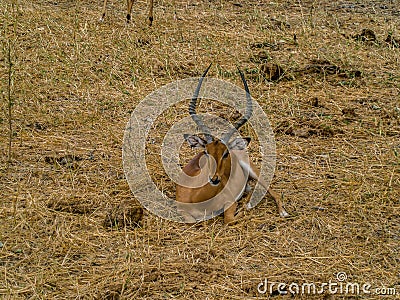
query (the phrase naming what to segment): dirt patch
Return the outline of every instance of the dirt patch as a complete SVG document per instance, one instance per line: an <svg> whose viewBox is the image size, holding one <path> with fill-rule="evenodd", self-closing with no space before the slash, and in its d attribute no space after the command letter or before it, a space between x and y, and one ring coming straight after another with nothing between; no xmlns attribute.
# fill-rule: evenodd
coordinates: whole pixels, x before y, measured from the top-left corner
<svg viewBox="0 0 400 300"><path fill-rule="evenodd" d="M125 201L109 211L104 221L104 226L113 228L118 229L127 229L125 228L131 229L140 226L140 223L143 217L143 208L137 203L133 201Z"/></svg>

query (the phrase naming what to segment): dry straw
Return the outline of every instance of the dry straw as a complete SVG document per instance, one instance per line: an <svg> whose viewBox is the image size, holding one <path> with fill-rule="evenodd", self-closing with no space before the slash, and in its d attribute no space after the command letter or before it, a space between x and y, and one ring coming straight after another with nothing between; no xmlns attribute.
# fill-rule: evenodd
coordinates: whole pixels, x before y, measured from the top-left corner
<svg viewBox="0 0 400 300"><path fill-rule="evenodd" d="M322 283L334 280L337 272L346 272L349 282L370 283L374 287L395 287L399 293L400 189L400 55L395 43L385 44L388 33L399 39L399 1L342 2L338 1L156 1L153 28L145 26L146 11L144 1L135 4L132 23L126 26L124 1L109 1L108 15L104 23L97 23L101 9L101 1L18 1L14 5L8 0L0 2L0 39L4 50L14 28L17 37L13 46L13 64L12 149L11 162L7 171L9 135L7 85L9 74L7 56L0 57L2 102L0 120L1 141L0 204L0 296L5 299L252 299L268 297L257 292L257 285L265 278L273 282ZM214 65L209 75L239 84L235 65L245 70L253 96L267 112L276 134L278 156L273 188L282 193L291 219L280 219L269 197L233 226L224 226L220 218L194 226L163 221L145 211L142 217L122 172L121 150L124 127L133 109L148 93L173 80L199 75L211 61ZM188 114L184 103L160 116L148 139L147 159L152 177L167 195L174 197L174 187L160 166L159 147L164 129ZM202 101L199 111L211 111L233 120L237 118L237 113L217 103ZM372 30L378 40L355 39L364 29ZM274 69L284 70L273 82L262 70ZM346 295L297 296L297 298L340 299ZM195 153L186 147L182 152L182 165ZM250 149L252 159L259 160L256 141ZM252 129L246 126L242 133L253 135ZM266 63L281 67L261 67Z"/></svg>

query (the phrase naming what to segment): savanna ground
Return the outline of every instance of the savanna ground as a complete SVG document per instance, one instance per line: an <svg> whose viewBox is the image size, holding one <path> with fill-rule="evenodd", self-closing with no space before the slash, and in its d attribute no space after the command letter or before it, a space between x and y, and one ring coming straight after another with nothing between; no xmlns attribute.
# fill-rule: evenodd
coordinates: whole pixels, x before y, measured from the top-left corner
<svg viewBox="0 0 400 300"><path fill-rule="evenodd" d="M349 295L342 294L296 295L295 298L338 299L349 297L360 299L381 299L374 288L395 288L399 298L400 288L400 60L398 41L384 42L390 32L395 39L400 39L400 1L156 1L154 26L150 28L145 23L147 9L143 0L134 4L134 21L127 26L125 22L125 1L110 0L105 23L98 23L102 1L7 1L0 2L1 46L1 123L0 294L3 299L260 299L277 296L257 292L257 285L265 279L277 283L337 283L337 273L346 272L348 282L371 285L371 294ZM124 177L121 152L124 128L134 107L151 91L175 80L200 75L212 61L210 75L242 86L235 65L244 69L253 96L267 114L275 132L277 159L273 188L282 194L291 218L281 219L269 197L234 225L225 226L220 217L196 226L165 221L144 210L143 217ZM173 197L174 187L157 163L160 154L153 151L162 139L162 129L188 114L183 105L159 119L149 138L148 161L152 176L162 190ZM215 113L234 119L235 112L216 106ZM9 158L9 114L11 110L12 144ZM8 50L12 64L10 73Z"/></svg>

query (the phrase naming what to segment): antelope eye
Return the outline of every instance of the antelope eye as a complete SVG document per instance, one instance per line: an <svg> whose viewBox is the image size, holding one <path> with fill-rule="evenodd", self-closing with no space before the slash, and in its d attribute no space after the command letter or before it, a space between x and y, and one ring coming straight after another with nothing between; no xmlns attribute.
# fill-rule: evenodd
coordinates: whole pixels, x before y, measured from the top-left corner
<svg viewBox="0 0 400 300"><path fill-rule="evenodd" d="M227 150L223 155L223 159L226 159L228 157L229 153Z"/></svg>

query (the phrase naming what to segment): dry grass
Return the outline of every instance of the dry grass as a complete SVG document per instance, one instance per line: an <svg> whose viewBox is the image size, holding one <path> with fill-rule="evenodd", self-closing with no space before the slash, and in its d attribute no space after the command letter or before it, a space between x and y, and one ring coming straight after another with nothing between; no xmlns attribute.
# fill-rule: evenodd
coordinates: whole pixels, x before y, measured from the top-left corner
<svg viewBox="0 0 400 300"><path fill-rule="evenodd" d="M389 32L400 38L399 1L157 1L154 26L149 29L145 24L146 6L143 0L133 5L138 17L128 27L125 23L125 2L110 0L108 17L103 25L98 23L101 1L14 1L7 0L0 3L0 21L2 50L0 75L2 99L0 121L1 141L0 224L0 295L5 299L250 299L268 297L257 293L257 284L265 278L275 282L319 283L335 281L335 273L346 272L350 282L368 282L374 287L395 287L400 294L400 54L398 49L383 42ZM145 212L139 228L126 225L111 229L103 225L111 210L119 209L122 202L135 205L122 171L121 150L124 127L133 109L148 93L173 80L199 75L210 62L215 63L210 75L240 84L235 68L239 64L246 72L252 94L268 115L276 133L278 159L273 187L284 194L287 209L294 217L286 220L279 218L271 201L264 201L235 225L227 228L218 218L195 227L165 221ZM8 140L7 95L8 68L6 54L8 40L12 42L13 78L13 138L11 162L7 163ZM287 73L280 81L268 82L262 78L267 55ZM366 28L373 30L379 42L363 41L351 38ZM317 61L328 61L342 71L332 74L312 66ZM172 195L173 185L155 172L154 179ZM344 295L314 295L318 299L339 299ZM375 295L361 295L357 298L381 299Z"/></svg>

